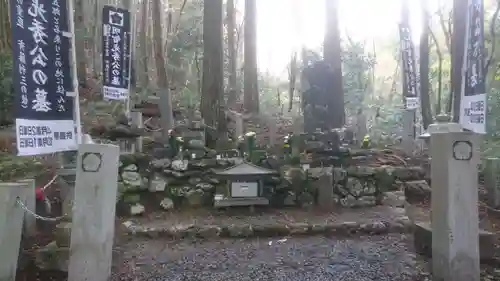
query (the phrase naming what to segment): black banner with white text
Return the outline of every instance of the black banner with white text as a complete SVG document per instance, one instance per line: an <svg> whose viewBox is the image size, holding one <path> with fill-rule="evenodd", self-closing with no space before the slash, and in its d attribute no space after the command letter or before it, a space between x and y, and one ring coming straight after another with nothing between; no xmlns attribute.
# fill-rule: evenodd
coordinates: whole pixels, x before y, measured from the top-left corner
<svg viewBox="0 0 500 281"><path fill-rule="evenodd" d="M74 107L72 98L67 96L67 89L71 90L71 83L69 59L69 53L70 39L64 36L68 28L66 0L10 0L14 63L13 81L15 90L16 128L18 155L34 155L45 154L76 149L76 139L74 119L73 115Z"/></svg>
<svg viewBox="0 0 500 281"><path fill-rule="evenodd" d="M400 43L403 73L403 84L405 88L404 91L405 108L410 109L415 109L419 107L416 66L415 51L413 40L412 42L410 27L403 23L399 25L400 37Z"/></svg>
<svg viewBox="0 0 500 281"><path fill-rule="evenodd" d="M129 85L131 49L131 23L129 11L120 8L109 6L104 6L103 10L102 27L103 32L102 37L103 93L104 99L115 100L125 100L129 98Z"/></svg>
<svg viewBox="0 0 500 281"><path fill-rule="evenodd" d="M484 8L482 0L469 0L468 5L467 31L465 45L464 68L465 70L462 79L461 106L460 111L460 123L464 129L470 130L482 134L486 133L486 128L485 124L486 118L486 91L484 69L484 61L485 57L484 50Z"/></svg>

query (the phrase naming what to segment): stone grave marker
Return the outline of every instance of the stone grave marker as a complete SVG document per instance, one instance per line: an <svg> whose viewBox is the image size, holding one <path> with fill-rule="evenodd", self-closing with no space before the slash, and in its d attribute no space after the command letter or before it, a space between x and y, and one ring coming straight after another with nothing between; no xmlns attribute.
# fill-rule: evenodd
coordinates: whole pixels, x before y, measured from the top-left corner
<svg viewBox="0 0 500 281"><path fill-rule="evenodd" d="M216 173L216 175L226 182L226 186L219 186L214 197L214 207L244 206L265 205L269 205L269 200L263 196L265 193L264 178L273 175L277 175L276 171L271 170L260 167L247 162L242 162L242 163Z"/></svg>
<svg viewBox="0 0 500 281"><path fill-rule="evenodd" d="M126 138L128 139L119 139L118 138L117 143L120 149L120 154L124 155L133 154L136 152L136 139L132 139Z"/></svg>
<svg viewBox="0 0 500 281"><path fill-rule="evenodd" d="M322 172L320 173L317 185L318 185L318 205L321 209L326 210L330 210L334 207L336 203L334 198L333 189L334 184L333 177L333 170L330 166L326 168L322 168Z"/></svg>
<svg viewBox="0 0 500 281"><path fill-rule="evenodd" d="M142 112L136 112L134 111L129 114L131 114L131 118L132 124L141 129L144 127ZM135 151L140 152L142 152L143 148L143 136L139 137L135 140Z"/></svg>
<svg viewBox="0 0 500 281"><path fill-rule="evenodd" d="M403 129L402 144L401 144L403 149L407 155L413 155L414 151L416 147L415 138L415 110L411 109L405 109L403 112Z"/></svg>
<svg viewBox="0 0 500 281"><path fill-rule="evenodd" d="M23 228L23 223L25 212L17 200L26 206L32 207L28 201L32 198L33 187L30 183L25 181L26 182L6 183L0 183L0 213L0 249L2 252L2 257L0 265L0 280L12 281L16 280L16 270L18 262L18 258Z"/></svg>
<svg viewBox="0 0 500 281"><path fill-rule="evenodd" d="M192 140L199 140L205 143L205 130L204 128L196 127L190 127L181 132L181 137L185 140L183 141L188 142Z"/></svg>
<svg viewBox="0 0 500 281"><path fill-rule="evenodd" d="M195 150L191 151L189 151L190 155L189 156L191 160L198 160L202 159L205 155L206 154L205 151Z"/></svg>
<svg viewBox="0 0 500 281"><path fill-rule="evenodd" d="M218 160L227 161L227 162L235 164L235 165L240 164L243 162L243 158L240 155L239 151L235 149L230 149L232 150L225 150L218 153L216 157L217 159Z"/></svg>

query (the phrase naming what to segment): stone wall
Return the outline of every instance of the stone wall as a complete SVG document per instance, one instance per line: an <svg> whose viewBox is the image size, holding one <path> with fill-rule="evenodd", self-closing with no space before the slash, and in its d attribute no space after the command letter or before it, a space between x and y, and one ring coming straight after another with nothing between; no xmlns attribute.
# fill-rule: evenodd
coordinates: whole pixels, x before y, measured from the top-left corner
<svg viewBox="0 0 500 281"><path fill-rule="evenodd" d="M211 207L213 203L213 197L218 186L222 184L215 175L216 171L228 168L235 164L239 159L228 159L224 160L206 157L199 159L180 160L160 159L151 159L144 155L123 155L120 163L119 188L118 204L121 210L133 214L140 214L149 209L153 210L162 209ZM303 168L280 164L277 160L270 158L262 164L267 168L274 168L280 171L280 176L270 177L264 182L270 202L273 207L296 206L307 206L317 204L319 178L326 173L331 179L334 200L340 207L366 207L381 204L389 192L401 190L409 183L423 180L425 172L419 167L402 167L384 166L380 167L360 166L353 166L345 168L309 168L305 172Z"/></svg>

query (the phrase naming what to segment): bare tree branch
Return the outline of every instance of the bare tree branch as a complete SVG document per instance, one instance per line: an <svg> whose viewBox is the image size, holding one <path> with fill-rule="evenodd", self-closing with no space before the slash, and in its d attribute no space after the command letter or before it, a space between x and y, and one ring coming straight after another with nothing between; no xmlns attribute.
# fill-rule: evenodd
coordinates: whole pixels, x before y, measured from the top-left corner
<svg viewBox="0 0 500 281"><path fill-rule="evenodd" d="M398 79L396 78L398 75L399 70L401 62L401 58L400 57L397 61L397 64L393 75L391 88L390 92L391 94L395 92L396 91L396 87Z"/></svg>
<svg viewBox="0 0 500 281"><path fill-rule="evenodd" d="M245 17L244 16L242 21L236 30L236 42L235 47L237 55L239 52L239 47L241 43L241 35L245 21Z"/></svg>
<svg viewBox="0 0 500 281"><path fill-rule="evenodd" d="M289 105L288 112L291 112L293 105L293 98L295 90L296 82L296 78L298 69L297 60L297 52L294 52L291 56L290 60L289 71Z"/></svg>
<svg viewBox="0 0 500 281"><path fill-rule="evenodd" d="M441 109L442 89L442 71L443 55L442 53L436 37L434 33L430 27L429 28L429 32L436 49L436 51L438 58L438 79L437 94L436 115L442 114L441 113Z"/></svg>
<svg viewBox="0 0 500 281"><path fill-rule="evenodd" d="M179 20L181 16L182 15L184 10L187 3L187 0L184 0L179 11L179 16L178 14L176 25L173 31L174 32L176 33L178 31L180 24L180 20Z"/></svg>
<svg viewBox="0 0 500 281"><path fill-rule="evenodd" d="M172 15L170 9L169 10L168 15L169 17L168 24L167 28L169 29L168 34L171 35L166 37L168 38L165 40L164 47L167 50L169 47L169 45L172 41L170 36L176 35L180 25L180 20L184 10L187 3L187 0L183 0L183 2L179 11L178 15L176 19L175 27L172 28Z"/></svg>
<svg viewBox="0 0 500 281"><path fill-rule="evenodd" d="M202 94L201 93L202 88L201 77L201 72L199 60L199 53L197 49L195 52L194 61L195 61L195 65L197 72L197 79L198 93Z"/></svg>
<svg viewBox="0 0 500 281"><path fill-rule="evenodd" d="M441 9L438 9L437 14L439 18L439 21L440 25L445 37L445 43L449 53L451 54L452 49L451 48L451 38L452 24L451 17L450 15L447 21L447 23L441 10Z"/></svg>

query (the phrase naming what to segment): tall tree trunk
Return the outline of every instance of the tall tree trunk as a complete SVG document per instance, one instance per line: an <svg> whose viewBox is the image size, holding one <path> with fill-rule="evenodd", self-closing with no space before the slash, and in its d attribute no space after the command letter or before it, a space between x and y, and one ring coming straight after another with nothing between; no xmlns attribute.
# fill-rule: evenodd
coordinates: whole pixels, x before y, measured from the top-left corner
<svg viewBox="0 0 500 281"><path fill-rule="evenodd" d="M331 80L327 81L328 89L328 111L330 120L331 128L340 128L344 126L345 122L345 112L344 97L342 73L341 60L341 46L339 26L338 21L338 5L339 0L326 0L326 32L324 44L324 60L330 67Z"/></svg>
<svg viewBox="0 0 500 281"><path fill-rule="evenodd" d="M227 33L227 45L229 57L229 69L228 88L229 92L228 99L228 105L231 106L237 101L239 92L237 88L237 76L236 69L237 65L236 56L236 39L235 34L236 30L235 15L235 9L234 0L227 0L226 7Z"/></svg>
<svg viewBox="0 0 500 281"><path fill-rule="evenodd" d="M140 71L141 75L139 84L144 88L146 88L149 86L148 65L148 48L145 46L148 46L148 36L147 38L148 30L148 1L143 0L141 10L141 19L139 39L140 49L140 56L137 60L141 61L142 71Z"/></svg>
<svg viewBox="0 0 500 281"><path fill-rule="evenodd" d="M459 122L462 85L462 71L465 48L466 25L468 1L466 0L453 0L453 31L451 40L452 48L452 59L451 66L452 64L451 82L452 90L451 88L453 107L453 122Z"/></svg>
<svg viewBox="0 0 500 281"><path fill-rule="evenodd" d="M98 77L97 73L101 72L97 66L95 57L100 57L98 51L96 47L101 41L101 37L96 27L97 25L101 25L100 20L101 18L98 17L98 12L100 5L94 0L90 4L93 21L87 26L88 31L92 39L91 38L92 45L87 47L89 47L89 58L88 63L90 64L92 71L92 78L94 79Z"/></svg>
<svg viewBox="0 0 500 281"><path fill-rule="evenodd" d="M125 9L127 9L130 13L130 38L131 42L130 47L130 66L129 64L130 70L130 75L129 80L131 90L136 86L136 73L135 68L136 70L135 60L136 42L135 38L137 25L135 24L136 18L136 9L135 0L123 0L123 4ZM132 98L132 93L130 93L130 97Z"/></svg>
<svg viewBox="0 0 500 281"><path fill-rule="evenodd" d="M94 24L93 31L94 35L93 56L92 56L94 67L94 78L98 78L102 70L102 60L101 53L102 55L101 45L102 23L100 22L102 17L102 8L103 6L100 1L96 1L94 13L96 21L99 24Z"/></svg>
<svg viewBox="0 0 500 281"><path fill-rule="evenodd" d="M429 32L432 38L433 42L435 46L436 52L438 59L438 67L437 88L437 100L436 104L435 113L436 115L440 115L442 113L441 111L442 105L441 107L442 99L442 87L443 65L443 55L441 50L437 39L435 35L431 29L429 29Z"/></svg>
<svg viewBox="0 0 500 281"><path fill-rule="evenodd" d="M222 105L224 89L223 84L223 0L204 1L203 30L203 43L204 47L203 60L202 87L201 113L207 125L217 129L219 137L225 138L221 135L227 131L225 123L225 119Z"/></svg>
<svg viewBox="0 0 500 281"><path fill-rule="evenodd" d="M423 125L425 130L432 122L432 115L430 99L429 64L429 41L430 31L429 20L430 20L427 8L424 2L423 7L423 28L420 41L419 54L420 60L420 100L422 116Z"/></svg>
<svg viewBox="0 0 500 281"><path fill-rule="evenodd" d="M0 0L0 53L4 53L11 52L11 29L10 22L9 17L10 19L10 13L8 0Z"/></svg>
<svg viewBox="0 0 500 281"><path fill-rule="evenodd" d="M75 36L76 44L75 43L76 48L77 66L77 74L78 80L80 84L85 84L87 79L87 68L86 59L87 61L85 50L86 41L84 36L79 36ZM83 0L75 0L75 28L79 33L83 35L85 28L84 13L84 9Z"/></svg>
<svg viewBox="0 0 500 281"><path fill-rule="evenodd" d="M257 61L256 30L256 0L245 0L245 11L244 34L244 106L247 112L258 113L259 111L259 100L258 77Z"/></svg>
<svg viewBox="0 0 500 281"><path fill-rule="evenodd" d="M168 130L172 129L174 125L172 110L171 94L169 87L169 81L167 75L165 54L163 49L161 12L163 8L160 0L152 2L153 35L154 39L153 43L157 75L157 83L160 93L160 102L159 106L161 114L162 131L164 140L166 141L168 137Z"/></svg>

